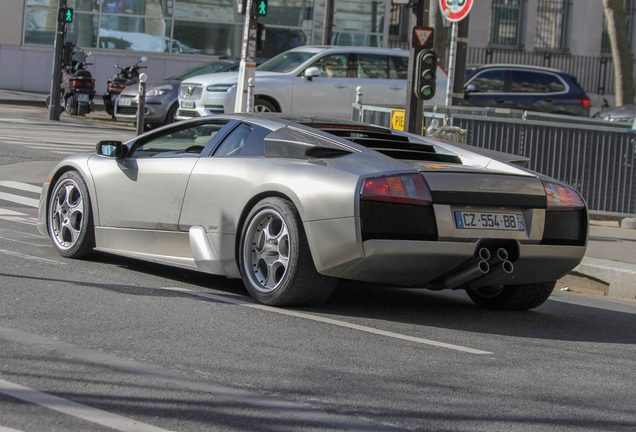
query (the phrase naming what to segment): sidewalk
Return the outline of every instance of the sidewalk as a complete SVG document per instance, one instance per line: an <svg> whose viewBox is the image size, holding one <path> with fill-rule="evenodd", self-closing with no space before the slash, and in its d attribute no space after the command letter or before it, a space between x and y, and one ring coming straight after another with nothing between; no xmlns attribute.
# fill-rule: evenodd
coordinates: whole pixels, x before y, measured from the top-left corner
<svg viewBox="0 0 636 432"><path fill-rule="evenodd" d="M556 289L568 290L588 294L636 299L636 218L623 219L623 228L619 220L597 220L594 214L590 223L588 247L586 255L581 264L574 269L570 274L558 281ZM0 89L0 104L23 105L45 107L47 94ZM95 101L95 112L89 115L95 117L113 122L105 112L101 96L96 96Z"/></svg>

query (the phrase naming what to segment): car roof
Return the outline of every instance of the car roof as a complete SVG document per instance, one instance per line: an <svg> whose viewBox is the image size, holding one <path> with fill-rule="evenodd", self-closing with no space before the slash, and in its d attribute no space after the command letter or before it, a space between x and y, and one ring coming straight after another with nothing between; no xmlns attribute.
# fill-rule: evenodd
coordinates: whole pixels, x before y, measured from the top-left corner
<svg viewBox="0 0 636 432"><path fill-rule="evenodd" d="M540 66L530 65L509 64L505 64L491 64L476 66L471 66L471 68L475 68L478 70L482 70L492 68L519 69L532 70L549 72L558 73L565 73L562 71L557 69Z"/></svg>
<svg viewBox="0 0 636 432"><path fill-rule="evenodd" d="M332 52L336 53L341 52L367 53L376 54L389 54L407 56L409 55L409 51L397 48L384 48L374 47L352 46L337 46L315 45L305 45L290 49L289 52L293 51L308 52Z"/></svg>

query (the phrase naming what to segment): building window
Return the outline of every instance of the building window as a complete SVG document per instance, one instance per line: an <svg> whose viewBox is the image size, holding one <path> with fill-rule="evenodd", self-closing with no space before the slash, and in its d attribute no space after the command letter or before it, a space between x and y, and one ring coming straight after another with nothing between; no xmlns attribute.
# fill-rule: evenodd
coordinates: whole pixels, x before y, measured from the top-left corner
<svg viewBox="0 0 636 432"><path fill-rule="evenodd" d="M537 26L535 42L535 49L541 50L564 51L568 48L567 43L570 0L538 0L537 19Z"/></svg>
<svg viewBox="0 0 636 432"><path fill-rule="evenodd" d="M633 33L634 19L634 15L636 7L634 0L623 0L627 25L627 29L628 39L631 45ZM607 30L607 21L603 13L603 29L601 45L601 53L606 54L611 54L611 45L609 37Z"/></svg>
<svg viewBox="0 0 636 432"><path fill-rule="evenodd" d="M491 23L490 44L494 46L515 47L521 46L521 30L522 0L493 0L492 4Z"/></svg>

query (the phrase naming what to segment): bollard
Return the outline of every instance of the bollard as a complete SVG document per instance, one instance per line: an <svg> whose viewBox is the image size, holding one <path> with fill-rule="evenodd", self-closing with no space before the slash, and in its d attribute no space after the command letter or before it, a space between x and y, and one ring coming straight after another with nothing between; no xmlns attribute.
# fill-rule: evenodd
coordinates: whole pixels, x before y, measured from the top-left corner
<svg viewBox="0 0 636 432"><path fill-rule="evenodd" d="M356 91L356 104L359 105L359 116L358 121L361 122L363 121L362 96L363 97L362 87L361 86L357 86Z"/></svg>
<svg viewBox="0 0 636 432"><path fill-rule="evenodd" d="M144 130L144 125L145 103L146 86L147 76L145 73L141 73L139 77L138 105L137 109L136 128L137 135L143 134Z"/></svg>
<svg viewBox="0 0 636 432"><path fill-rule="evenodd" d="M249 114L250 113L254 112L254 96L255 78L251 77L253 78L249 78L248 83L248 90L247 97L246 110Z"/></svg>

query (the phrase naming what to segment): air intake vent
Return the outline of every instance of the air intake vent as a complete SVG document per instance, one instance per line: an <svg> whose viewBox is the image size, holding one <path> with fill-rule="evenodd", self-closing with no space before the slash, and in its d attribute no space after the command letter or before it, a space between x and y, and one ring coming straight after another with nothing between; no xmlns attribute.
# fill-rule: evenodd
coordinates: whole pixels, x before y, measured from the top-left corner
<svg viewBox="0 0 636 432"><path fill-rule="evenodd" d="M437 231L434 212L432 207L426 206L369 201L361 200L360 205L360 210L363 241L371 239L421 240L437 240Z"/></svg>

